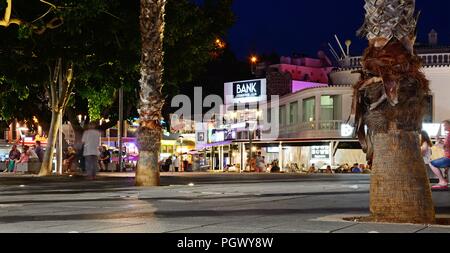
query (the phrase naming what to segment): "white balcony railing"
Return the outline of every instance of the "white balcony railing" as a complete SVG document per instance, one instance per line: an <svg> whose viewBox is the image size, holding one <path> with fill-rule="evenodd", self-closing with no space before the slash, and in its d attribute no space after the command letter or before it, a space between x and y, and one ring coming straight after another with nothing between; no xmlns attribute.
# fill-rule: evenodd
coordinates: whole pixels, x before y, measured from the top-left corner
<svg viewBox="0 0 450 253"><path fill-rule="evenodd" d="M424 66L446 65L450 65L450 53L438 53L434 54L419 54L419 56L422 60ZM350 65L344 67L357 68L361 67L361 56L356 56L358 57L350 57L348 63L346 63Z"/></svg>
<svg viewBox="0 0 450 253"><path fill-rule="evenodd" d="M306 131L314 131L316 130L322 132L329 131L333 131L337 132L341 130L341 125L345 123L345 121L341 120L333 120L329 121L319 121L318 124L318 128L316 128L316 121L299 123L286 126L280 126L280 136L287 136L295 134L301 134L301 132Z"/></svg>

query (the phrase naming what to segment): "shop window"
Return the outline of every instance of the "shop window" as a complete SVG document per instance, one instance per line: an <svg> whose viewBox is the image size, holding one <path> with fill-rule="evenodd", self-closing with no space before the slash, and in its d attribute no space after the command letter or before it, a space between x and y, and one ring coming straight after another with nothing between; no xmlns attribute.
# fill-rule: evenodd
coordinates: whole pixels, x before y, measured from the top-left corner
<svg viewBox="0 0 450 253"><path fill-rule="evenodd" d="M320 113L320 120L323 121L330 121L341 120L341 101L340 96L332 96L326 95L328 96L321 96Z"/></svg>
<svg viewBox="0 0 450 253"><path fill-rule="evenodd" d="M303 100L303 106L302 104L303 110L303 122L310 122L315 120L315 97L313 97Z"/></svg>

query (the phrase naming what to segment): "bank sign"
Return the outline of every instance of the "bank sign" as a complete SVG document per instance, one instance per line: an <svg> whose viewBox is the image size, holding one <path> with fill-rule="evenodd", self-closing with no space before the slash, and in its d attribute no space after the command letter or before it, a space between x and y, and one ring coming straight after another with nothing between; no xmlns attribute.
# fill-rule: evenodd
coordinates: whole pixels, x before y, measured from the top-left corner
<svg viewBox="0 0 450 253"><path fill-rule="evenodd" d="M240 103L250 103L257 102L266 101L266 79L258 79L256 80L239 81L233 82L225 83L224 92L225 90L225 104Z"/></svg>
<svg viewBox="0 0 450 253"><path fill-rule="evenodd" d="M257 80L255 81L241 82L233 83L233 97L236 98L246 98L257 97L261 96L261 80Z"/></svg>

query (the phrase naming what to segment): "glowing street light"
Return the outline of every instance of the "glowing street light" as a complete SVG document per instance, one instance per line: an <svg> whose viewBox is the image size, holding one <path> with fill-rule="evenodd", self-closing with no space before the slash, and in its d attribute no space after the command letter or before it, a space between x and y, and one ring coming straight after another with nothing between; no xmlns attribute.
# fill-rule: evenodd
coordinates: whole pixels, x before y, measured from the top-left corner
<svg viewBox="0 0 450 253"><path fill-rule="evenodd" d="M253 54L250 58L251 68L252 74L255 74L256 70L256 65L258 61L258 57L254 55Z"/></svg>

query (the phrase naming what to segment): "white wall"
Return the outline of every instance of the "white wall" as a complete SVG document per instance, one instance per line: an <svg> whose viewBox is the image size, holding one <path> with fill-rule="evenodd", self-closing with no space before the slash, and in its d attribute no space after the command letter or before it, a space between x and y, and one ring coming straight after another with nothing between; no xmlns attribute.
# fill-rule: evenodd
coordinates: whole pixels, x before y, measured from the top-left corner
<svg viewBox="0 0 450 253"><path fill-rule="evenodd" d="M430 83L430 87L433 97L433 104L434 102L433 111L433 122L438 123L444 120L450 119L450 67L426 67L422 69Z"/></svg>

